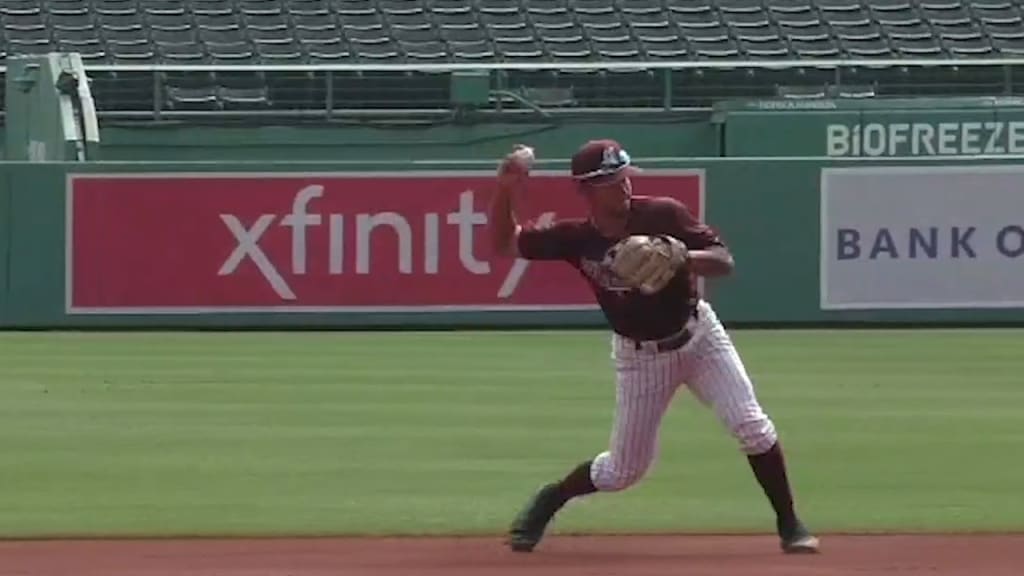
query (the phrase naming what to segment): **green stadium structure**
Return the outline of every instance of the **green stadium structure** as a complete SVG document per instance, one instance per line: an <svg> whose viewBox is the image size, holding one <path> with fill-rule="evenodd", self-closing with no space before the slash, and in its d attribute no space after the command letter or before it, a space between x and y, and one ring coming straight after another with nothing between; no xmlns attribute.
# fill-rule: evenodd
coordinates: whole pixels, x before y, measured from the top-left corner
<svg viewBox="0 0 1024 576"><path fill-rule="evenodd" d="M1019 0L4 0L0 9L0 56L54 51L79 53L89 68L100 112L205 111L297 111L447 108L453 101L453 83L444 66L511 67L489 76L491 92L483 107L514 106L525 99L555 108L636 107L704 107L721 98L796 95L849 94L1006 95L1020 91L1014 73L1023 70L1024 28ZM200 70L149 70L152 65L219 67ZM266 66L308 66L290 71ZM241 65L264 67L239 71Z"/></svg>

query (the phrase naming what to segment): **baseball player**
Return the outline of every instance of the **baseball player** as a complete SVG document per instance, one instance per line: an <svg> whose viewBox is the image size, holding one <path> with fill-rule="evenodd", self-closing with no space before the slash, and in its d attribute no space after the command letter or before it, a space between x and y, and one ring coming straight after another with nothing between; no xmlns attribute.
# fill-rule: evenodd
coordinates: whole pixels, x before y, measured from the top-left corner
<svg viewBox="0 0 1024 576"><path fill-rule="evenodd" d="M617 404L608 448L578 465L560 480L544 485L530 500L511 526L508 543L513 551L533 551L556 513L571 499L597 492L622 491L640 481L655 459L660 422L678 387L684 384L702 404L711 408L745 453L754 475L774 510L782 550L787 553L817 553L820 541L807 530L795 511L783 453L773 422L760 406L743 363L711 305L696 293L696 276L715 277L730 274L735 264L728 248L713 230L696 220L685 205L671 198L634 195L630 175L636 171L626 151L614 140L593 140L582 146L571 159L571 173L589 213L587 218L562 220L542 228L518 223L514 206L526 189L534 151L520 145L501 162L489 215L490 239L499 255L535 260L562 260L577 269L590 286L612 329L611 354L615 368Z"/></svg>

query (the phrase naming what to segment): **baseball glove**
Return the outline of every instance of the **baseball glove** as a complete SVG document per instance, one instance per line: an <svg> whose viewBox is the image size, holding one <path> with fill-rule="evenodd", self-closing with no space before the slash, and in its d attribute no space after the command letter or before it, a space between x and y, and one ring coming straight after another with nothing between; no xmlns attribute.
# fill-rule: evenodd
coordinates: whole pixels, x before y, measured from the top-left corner
<svg viewBox="0 0 1024 576"><path fill-rule="evenodd" d="M647 294L653 294L664 288L688 261L688 249L682 241L670 236L633 235L619 241L609 253L610 260L609 267L617 276L633 287Z"/></svg>

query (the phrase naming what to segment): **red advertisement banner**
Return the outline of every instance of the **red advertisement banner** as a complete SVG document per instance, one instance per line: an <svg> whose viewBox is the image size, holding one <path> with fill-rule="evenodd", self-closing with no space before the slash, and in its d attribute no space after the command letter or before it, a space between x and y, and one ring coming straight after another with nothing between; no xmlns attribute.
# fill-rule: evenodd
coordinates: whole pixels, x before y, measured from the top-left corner
<svg viewBox="0 0 1024 576"><path fill-rule="evenodd" d="M171 313L232 312L431 311L525 309L594 309L593 295L577 272L564 263L491 258L486 235L487 209L493 188L493 173L340 173L122 174L70 176L67 194L67 307L69 313ZM532 175L528 199L529 218L539 221L584 215L584 206L565 175ZM704 215L702 171L654 171L634 178L634 193L645 195L671 195L686 203L696 215Z"/></svg>

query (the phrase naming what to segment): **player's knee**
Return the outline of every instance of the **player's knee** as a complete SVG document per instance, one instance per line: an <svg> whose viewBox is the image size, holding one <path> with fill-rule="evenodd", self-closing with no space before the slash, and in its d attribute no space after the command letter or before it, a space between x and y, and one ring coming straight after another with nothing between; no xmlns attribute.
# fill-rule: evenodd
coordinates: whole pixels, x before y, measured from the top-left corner
<svg viewBox="0 0 1024 576"><path fill-rule="evenodd" d="M743 421L734 427L733 434L739 442L742 451L751 455L761 454L769 450L777 442L777 434L773 422L767 416L761 415L760 417Z"/></svg>
<svg viewBox="0 0 1024 576"><path fill-rule="evenodd" d="M606 453L604 460L600 457L596 460L592 475L592 482L597 489L603 492L611 492L624 490L640 481L647 473L651 464L651 458L643 458L635 459L629 462L622 462Z"/></svg>
<svg viewBox="0 0 1024 576"><path fill-rule="evenodd" d="M646 467L634 467L632 468L625 468L614 470L603 480L603 486L597 487L603 491L620 491L626 489L640 481L644 476L646 472Z"/></svg>

